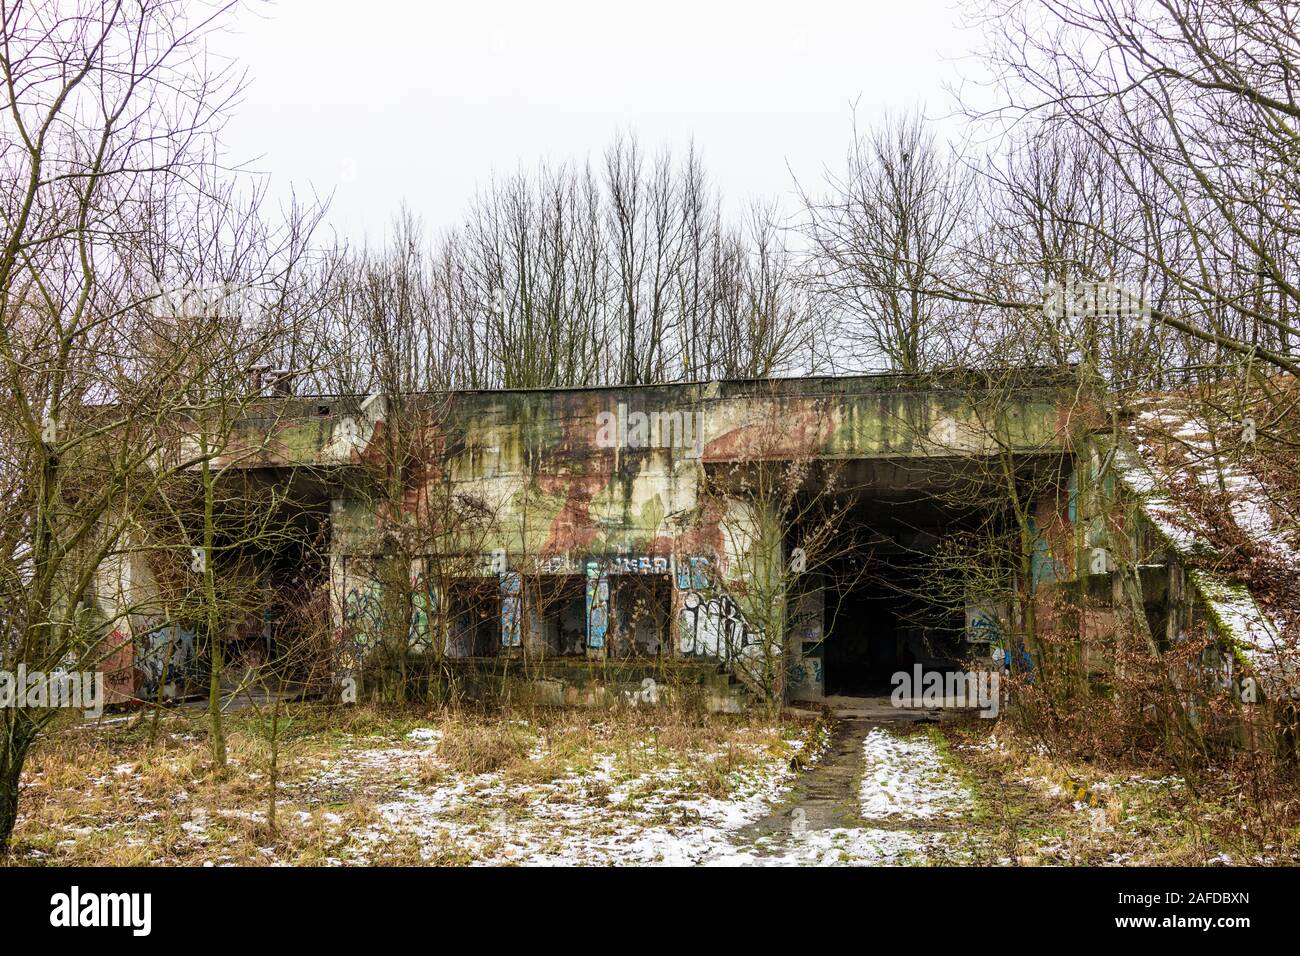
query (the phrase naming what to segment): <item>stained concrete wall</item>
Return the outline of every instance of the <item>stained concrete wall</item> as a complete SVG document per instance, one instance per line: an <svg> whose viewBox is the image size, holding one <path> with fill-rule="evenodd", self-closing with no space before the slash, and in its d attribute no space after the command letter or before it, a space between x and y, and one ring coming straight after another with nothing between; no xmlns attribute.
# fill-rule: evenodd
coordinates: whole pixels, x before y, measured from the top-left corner
<svg viewBox="0 0 1300 956"><path fill-rule="evenodd" d="M332 576L341 626L360 607L374 604L364 556L382 552L385 536L418 522L420 508L458 495L480 503L491 522L461 536L453 548L481 554L481 573L502 575L503 630L510 628L517 585L507 572L581 575L592 583L587 608L593 633L610 608L600 606L611 578L631 574L667 575L672 583L673 649L678 654L722 657L751 645L743 607L740 502L707 500L705 471L760 460L895 461L981 457L1001 450L1028 456L1060 454L1065 440L1062 384L1024 373L1021 380L988 382L968 375L940 381L891 375L615 388L460 393L424 399L422 447L438 450L405 478L400 502L365 480L366 471L382 471L392 414L387 400L302 403L308 422L281 407L273 429L248 440L268 453L256 460L280 468L305 466L336 471L339 491L332 508ZM503 632L504 647L522 641ZM603 635L593 635L592 648L604 647Z"/></svg>
<svg viewBox="0 0 1300 956"><path fill-rule="evenodd" d="M328 580L336 625L353 632L384 598L374 573L375 561L395 539L409 567L411 649L417 653L453 651L439 586L431 582L430 562L453 562L458 573L496 584L498 649L508 652L535 636L526 616L530 575L571 575L583 583L584 598L578 610L586 624L588 658L605 659L621 581L646 576L664 581L669 597L667 651L683 663L751 654L759 637L745 614L746 502L705 495L708 473L758 461L812 460L870 464L873 475L923 460L978 458L1001 450L1027 456L1062 454L1070 384L1029 370L990 379L967 373L934 379L893 375L699 383L619 388L462 392L445 395L267 399L247 410L215 463L228 474L249 472L298 483L296 494L306 506L329 504ZM473 502L485 519L438 539L438 556L421 551L419 529L433 510L453 500ZM179 637L191 661L193 636L157 629L154 614L123 615L122 646ZM151 693L168 675L155 674L149 647L132 647L134 691ZM105 569L122 610L148 582L129 567ZM420 447L393 487L386 464L395 439Z"/></svg>

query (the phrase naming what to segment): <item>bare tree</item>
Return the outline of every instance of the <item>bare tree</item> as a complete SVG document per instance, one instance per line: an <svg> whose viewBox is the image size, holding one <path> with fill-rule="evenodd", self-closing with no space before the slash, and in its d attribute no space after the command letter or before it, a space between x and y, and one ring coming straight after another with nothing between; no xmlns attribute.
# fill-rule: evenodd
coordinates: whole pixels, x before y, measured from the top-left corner
<svg viewBox="0 0 1300 956"><path fill-rule="evenodd" d="M477 194L460 226L428 239L418 218L404 209L382 248L332 249L295 302L303 314L317 315L291 365L333 369L310 380L322 391L350 394L466 387L527 388L658 382L715 377L763 377L812 367L820 315L802 283L773 207L755 203L738 223L727 222L693 147L679 164L666 150L648 160L634 137L618 137L607 150L602 166L539 163L536 170L493 179Z"/></svg>
<svg viewBox="0 0 1300 956"><path fill-rule="evenodd" d="M813 255L809 279L836 312L840 333L868 363L881 363L900 372L919 372L960 357L943 348L955 345L950 330L958 317L952 301L933 292L956 284L971 196L970 178L963 165L944 151L919 114L888 118L868 133L861 135L855 127L844 173L827 174L824 196L802 191L807 214L804 229Z"/></svg>
<svg viewBox="0 0 1300 956"><path fill-rule="evenodd" d="M782 446L783 438L768 430L748 443L742 459L713 468L707 477L701 512L717 521L723 547L718 563L709 569L708 584L725 612L716 626L719 646L711 649L770 706L779 706L787 694L789 672L800 663L804 650L815 651L818 645L804 646L799 636L814 620L823 634L833 631L842 599L860 581L866 565L845 561L862 547L860 530L852 517L857 494L842 465L806 455L792 455ZM821 598L809 620L805 596Z"/></svg>
<svg viewBox="0 0 1300 956"><path fill-rule="evenodd" d="M988 58L996 73L1005 105L993 117L1066 133L1106 164L1106 174L1125 192L1130 212L1120 223L1108 216L1069 220L1069 225L1121 250L1148 275L1159 275L1171 290L1168 305L1151 311L1154 321L1185 336L1189 356L1214 363L1221 357L1243 358L1295 374L1300 368L1293 357L1296 226L1288 204L1297 187L1295 127L1298 116L1291 76L1299 47L1293 10L1285 3L1236 4L1222 0L1130 0L1101 4L1054 0L1025 3L998 0L986 6L982 20L989 34Z"/></svg>
<svg viewBox="0 0 1300 956"><path fill-rule="evenodd" d="M3 522L21 529L0 559L6 565L0 615L4 662L51 673L61 663L92 671L106 629L95 613L96 576L105 559L120 552L132 523L133 504L175 471L199 462L176 454L172 412L189 392L196 371L190 354L138 349L135 331L157 293L158 275L149 270L150 252L171 244L167 218L158 211L192 190L208 167L222 111L239 88L237 75L213 68L204 55L204 38L228 13L231 5L90 2L73 5L4 4L1 66L6 123L13 132L0 148L0 204L6 227L0 262L0 372L8 386L6 441L14 479L32 490ZM55 716L53 709L5 708L0 741L0 846L7 846L17 813L18 779L33 739Z"/></svg>

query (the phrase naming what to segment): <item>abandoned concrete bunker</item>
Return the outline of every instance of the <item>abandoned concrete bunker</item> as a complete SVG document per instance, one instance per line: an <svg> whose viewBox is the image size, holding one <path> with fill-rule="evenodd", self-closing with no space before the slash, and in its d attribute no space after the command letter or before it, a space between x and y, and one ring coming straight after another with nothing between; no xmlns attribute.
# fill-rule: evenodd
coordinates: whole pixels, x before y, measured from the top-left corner
<svg viewBox="0 0 1300 956"><path fill-rule="evenodd" d="M1073 624L1083 642L1096 641L1111 607L1106 547L1094 529L1123 489L1097 471L1101 458L1115 458L1103 426L1088 430L1072 382L1055 373L1020 370L1010 373L914 377L895 374L581 389L469 391L432 395L259 399L222 439L221 479L276 500L285 532L253 552L234 546L250 601L245 621L231 625L230 640L269 647L313 612L341 648L335 673L367 684L380 660L410 681L451 679L482 689L488 673L549 704L651 699L669 685L698 687L714 709L734 709L759 696L789 701L886 692L898 672L1009 665L1032 656L1010 636L1046 590L1082 580L1098 606ZM114 685L123 696L179 693L201 664L195 629L142 596L159 587L147 558L127 550L98 591L129 604ZM1161 630L1184 626L1198 600L1195 586L1151 588L1150 621ZM1180 574L1178 553L1155 542L1143 573L1163 580ZM1200 594L1201 618L1212 619L1213 603Z"/></svg>

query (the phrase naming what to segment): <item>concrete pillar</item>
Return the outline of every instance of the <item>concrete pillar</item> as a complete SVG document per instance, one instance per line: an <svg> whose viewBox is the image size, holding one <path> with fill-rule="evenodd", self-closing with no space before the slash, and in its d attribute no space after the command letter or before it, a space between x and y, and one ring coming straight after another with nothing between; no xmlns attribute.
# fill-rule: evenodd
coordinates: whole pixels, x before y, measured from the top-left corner
<svg viewBox="0 0 1300 956"><path fill-rule="evenodd" d="M601 571L597 562L589 561L586 566L586 598L587 647L589 655L603 656L609 627L610 615L610 584L608 575Z"/></svg>
<svg viewBox="0 0 1300 956"><path fill-rule="evenodd" d="M499 574L499 584L501 600L501 645L503 649L522 647L523 588L521 575L516 571L507 571Z"/></svg>
<svg viewBox="0 0 1300 956"><path fill-rule="evenodd" d="M1184 623L1184 583L1182 566L1176 555L1169 551L1166 557L1168 569L1168 584L1166 598L1167 611L1166 636L1167 646L1174 647L1179 641Z"/></svg>

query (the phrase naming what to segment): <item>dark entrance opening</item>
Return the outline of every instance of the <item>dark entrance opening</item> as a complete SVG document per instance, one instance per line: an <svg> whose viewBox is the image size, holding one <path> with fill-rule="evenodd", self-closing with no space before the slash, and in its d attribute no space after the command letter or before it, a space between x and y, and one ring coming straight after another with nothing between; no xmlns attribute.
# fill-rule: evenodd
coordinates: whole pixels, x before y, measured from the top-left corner
<svg viewBox="0 0 1300 956"><path fill-rule="evenodd" d="M459 579L452 582L449 589L449 617L447 641L447 655L456 658L496 656L501 646L501 602L498 580L494 575Z"/></svg>
<svg viewBox="0 0 1300 956"><path fill-rule="evenodd" d="M963 463L932 459L923 461L857 461L845 463L838 485L853 501L842 523L852 544L823 567L824 606L820 653L826 695L871 696L891 693L897 673L912 673L916 664L926 671L948 671L961 667L966 651L964 573L937 558L944 536L980 524L979 497L970 481L956 482Z"/></svg>
<svg viewBox="0 0 1300 956"><path fill-rule="evenodd" d="M823 663L827 695L863 696L885 694L893 689L892 676L900 671L910 673L917 663L925 670L948 670L960 665L964 623L964 609L946 607L926 591L926 563L923 555L892 554L867 557L863 568L846 567L827 590L828 637L823 644Z"/></svg>
<svg viewBox="0 0 1300 956"><path fill-rule="evenodd" d="M263 474L238 472L224 478L217 499L216 526L234 530L216 536L212 560L221 617L232 625L223 644L223 686L234 689L268 681L299 682L328 680L322 661L329 652L327 635L331 618L327 560L329 535L329 505L309 493L305 482L270 485ZM182 631L192 629L203 672L200 685L208 679L211 649L199 619L181 625Z"/></svg>
<svg viewBox="0 0 1300 956"><path fill-rule="evenodd" d="M552 655L583 656L586 652L586 590L585 577L581 575L542 575L530 581L529 626L534 629L534 639L528 643L531 648Z"/></svg>
<svg viewBox="0 0 1300 956"><path fill-rule="evenodd" d="M667 575L619 575L614 581L612 599L613 608L612 627L609 641L611 655L619 657L658 657L668 647L671 598L671 584Z"/></svg>

